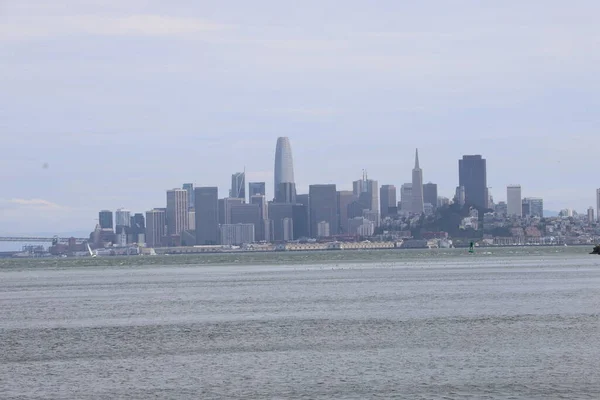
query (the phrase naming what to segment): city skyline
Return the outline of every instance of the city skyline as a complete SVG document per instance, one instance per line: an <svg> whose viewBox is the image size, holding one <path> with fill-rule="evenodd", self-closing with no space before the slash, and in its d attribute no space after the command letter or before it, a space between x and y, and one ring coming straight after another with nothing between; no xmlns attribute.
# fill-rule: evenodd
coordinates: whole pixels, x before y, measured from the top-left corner
<svg viewBox="0 0 600 400"><path fill-rule="evenodd" d="M246 181L268 181L267 196L273 197L273 143L279 135L292 138L297 193L307 193L311 183L336 183L339 190L347 190L363 168L381 184L401 185L411 181L412 151L418 147L425 180L437 183L440 195L451 197L457 186L455 164L462 155L483 154L488 163L488 183L497 202L503 199L507 183L521 183L524 196L541 196L550 211L570 207L582 212L594 205L597 186L595 143L600 117L596 111L600 84L596 75L600 53L595 39L600 32L596 19L600 5L589 0L567 6L557 0L526 2L505 1L495 7L472 1L457 5L446 2L404 4L387 0L378 4L305 1L293 14L278 1L259 0L259 4L180 1L178 8L167 3L107 0L103 2L64 1L59 5L39 0L3 2L0 42L6 51L0 81L5 95L0 100L3 156L0 160L0 230L9 233L59 232L89 229L99 209L147 210L162 202L165 190L190 181L202 186L219 186L219 193L228 193L231 174L247 166Z"/></svg>
<svg viewBox="0 0 600 400"><path fill-rule="evenodd" d="M224 184L209 187L217 189L219 194L219 200L230 196L232 192L231 187L239 176L244 183L244 187L239 188L240 192L244 193L244 199L249 203L250 197L245 195L246 190L250 191L250 186L260 185L265 188L267 201L274 199L269 197L269 193L275 193L274 184L272 189L269 189L269 185L264 182L256 182L255 178L253 183L246 178L247 172L240 173L236 172L230 175L231 185ZM294 180L294 170L295 166L291 154L290 140L286 137L278 137L274 160L281 159L281 150L285 148L284 153L289 153L289 161L284 161L291 165L291 175L288 170L282 174L285 176L290 176ZM357 190L357 184L364 181L361 180L342 183L309 183L306 187L306 191L297 194L308 193L311 185L335 185L337 191L347 191L349 187L355 191ZM421 165L419 158L419 153L417 149L414 154L414 164L412 170L412 180L420 180L423 186L430 184L436 185L436 193L438 184L430 182L426 183L423 181ZM415 206L415 201L412 194L412 182L403 184L387 183L381 184L381 187L388 185L395 186L398 199L402 199L402 191L404 186L409 186L410 194L410 199L407 205L407 209L412 211ZM117 227L117 217L121 211L130 214L129 208L120 207L114 210L115 219L112 224ZM85 232L86 228L80 225L75 228L66 228L60 232ZM378 190L374 193L375 197L374 200L378 212L379 204L379 188L380 183L377 181L373 181ZM474 158L479 156L464 156L459 161L459 167L457 171L457 177L456 182L460 181L461 164L466 157ZM185 183L181 186L190 189L202 187L208 187L210 186L203 186L196 183ZM188 199L194 197L188 194L185 189L166 189L167 194L173 190L178 190L186 193L185 200L185 204L188 205ZM158 209L167 209L167 207L158 203L153 207L148 207L144 212L152 211ZM510 198L507 196L503 197L496 195L494 200L497 202L502 201L508 203ZM520 185L507 184L504 189L508 194L511 187L518 186L520 192ZM439 193L440 196L452 199L454 193L444 193ZM366 182L372 182L366 178L366 171L363 169L363 180ZM102 212L111 213L112 217L113 211L108 209L108 207L104 207ZM483 166L487 176L486 159L483 156ZM598 202L600 198L596 195L596 208L600 206ZM591 205L578 212L586 212L589 207L595 208ZM279 185L290 183L295 184L294 182L283 182ZM531 196L527 196L519 194L524 199ZM275 167L272 172L275 177ZM531 192L526 189L526 194ZM98 222L98 217L93 219ZM278 164L276 160L275 166L276 168ZM558 210L552 210L552 212L558 212ZM155 207L160 204L162 207ZM249 176L253 176L251 171ZM544 210L549 210L545 206ZM570 207L564 207L560 209L569 208ZM441 185L445 187L450 185Z"/></svg>

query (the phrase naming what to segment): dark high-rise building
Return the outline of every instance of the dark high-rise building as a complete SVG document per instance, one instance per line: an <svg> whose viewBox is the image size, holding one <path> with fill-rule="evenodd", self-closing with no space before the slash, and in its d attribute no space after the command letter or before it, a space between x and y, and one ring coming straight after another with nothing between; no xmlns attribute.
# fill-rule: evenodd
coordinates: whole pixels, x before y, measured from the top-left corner
<svg viewBox="0 0 600 400"><path fill-rule="evenodd" d="M101 229L113 229L113 212L108 210L103 210L99 212L99 224Z"/></svg>
<svg viewBox="0 0 600 400"><path fill-rule="evenodd" d="M338 227L337 192L335 184L318 184L309 186L310 206L310 235L313 237L317 237L319 223L324 222L328 223L330 235L337 235L339 231Z"/></svg>
<svg viewBox="0 0 600 400"><path fill-rule="evenodd" d="M285 203L296 204L296 192L295 183L291 182L281 182L276 192L275 203Z"/></svg>
<svg viewBox="0 0 600 400"><path fill-rule="evenodd" d="M486 208L488 203L487 194L487 183L486 160L480 155L464 155L462 159L459 162L459 186L464 187L465 193L465 204L482 208Z"/></svg>
<svg viewBox="0 0 600 400"><path fill-rule="evenodd" d="M338 220L338 224L340 228L340 233L348 233L348 215L347 208L348 210L348 205L357 199L357 195L356 197L352 191L345 190L347 191L338 191L337 194Z"/></svg>
<svg viewBox="0 0 600 400"><path fill-rule="evenodd" d="M232 174L231 188L229 197L234 198L238 198L245 199L245 172L239 172Z"/></svg>
<svg viewBox="0 0 600 400"><path fill-rule="evenodd" d="M196 245L214 245L218 244L219 238L219 210L218 187L198 187L194 189L195 197L195 215Z"/></svg>
<svg viewBox="0 0 600 400"><path fill-rule="evenodd" d="M194 197L194 187L193 183L184 183L182 187L183 189L187 191L188 205L188 209L193 209L195 204Z"/></svg>
<svg viewBox="0 0 600 400"><path fill-rule="evenodd" d="M238 204L236 205L232 205L230 209L230 224L254 224L255 240L256 238L256 233L259 232L262 226L261 222L261 211L258 204ZM265 240L263 239L257 239L260 240Z"/></svg>
<svg viewBox="0 0 600 400"><path fill-rule="evenodd" d="M424 203L428 203L431 204L435 209L437 206L438 192L437 188L437 184L431 183L432 182L423 185L423 195Z"/></svg>
<svg viewBox="0 0 600 400"><path fill-rule="evenodd" d="M396 208L397 200L397 188L393 185L382 185L380 189L380 213L382 219L390 215L390 208Z"/></svg>
<svg viewBox="0 0 600 400"><path fill-rule="evenodd" d="M273 228L273 239L276 241L295 240L304 237L308 237L309 233L308 231L309 227L307 217L307 206L299 204L279 203L270 202L268 206L268 212ZM288 232L290 227L292 232Z"/></svg>
<svg viewBox="0 0 600 400"><path fill-rule="evenodd" d="M231 215L230 211L232 206L239 205L244 203L243 199L239 198L232 198L228 197L230 198L219 199L219 224L231 224Z"/></svg>
<svg viewBox="0 0 600 400"><path fill-rule="evenodd" d="M265 196L266 194L266 186L265 182L250 182L249 185L249 197L251 197L257 195L261 195Z"/></svg>
<svg viewBox="0 0 600 400"><path fill-rule="evenodd" d="M268 203L266 199L265 195L254 195L250 197L250 204L257 206L259 211L260 226L259 226L258 230L255 230L255 237L256 241L271 241L271 225L269 220L268 207Z"/></svg>

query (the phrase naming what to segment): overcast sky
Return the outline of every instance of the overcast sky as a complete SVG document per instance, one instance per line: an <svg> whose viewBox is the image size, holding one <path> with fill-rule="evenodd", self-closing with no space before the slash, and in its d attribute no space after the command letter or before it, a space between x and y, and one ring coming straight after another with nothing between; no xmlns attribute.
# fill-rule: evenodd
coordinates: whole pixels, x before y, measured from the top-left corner
<svg viewBox="0 0 600 400"><path fill-rule="evenodd" d="M464 154L482 154L488 161L488 182L495 200L505 200L507 184L521 183L524 196L543 196L546 209L574 208L583 211L595 203L595 189L599 187L600 91L600 3L596 1L397 1L268 1L4 0L0 2L0 125L2 154L0 158L0 233L89 231L95 226L98 209L125 207L137 213L166 204L165 190L186 182L219 187L221 196L226 196L231 174L246 167L248 181L263 180L268 183L268 195L272 195L273 161L277 136L290 136L299 194L312 183L336 183L340 189L348 189L364 167L381 184L400 184L410 181L414 150L418 146L425 181L438 182L440 194L451 197L458 180L458 159Z"/></svg>

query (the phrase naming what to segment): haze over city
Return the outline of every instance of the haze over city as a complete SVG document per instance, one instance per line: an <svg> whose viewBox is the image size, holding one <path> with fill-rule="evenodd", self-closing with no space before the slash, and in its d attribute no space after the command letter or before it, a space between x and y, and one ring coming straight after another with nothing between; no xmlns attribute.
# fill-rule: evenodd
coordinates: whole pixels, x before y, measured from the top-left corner
<svg viewBox="0 0 600 400"><path fill-rule="evenodd" d="M440 195L451 197L458 183L458 159L465 154L482 154L487 160L487 183L495 200L505 200L507 184L517 183L523 186L523 196L543 196L546 209L574 208L582 212L596 203L598 130L600 39L597 1L575 1L567 7L559 1L505 2L492 6L473 1L423 2L416 4L307 1L297 8L278 2L106 1L79 2L7 1L0 3L0 43L2 48L0 112L2 139L0 211L0 231L8 233L88 231L95 226L98 210L124 207L142 212L165 203L165 190L191 181L200 186L218 186L221 193L228 192L232 173L246 169L246 181L267 181L267 197L272 197L274 144L277 137L288 136L293 144L297 193L306 192L311 183L336 183L339 189L351 189L364 170L381 184L399 185L410 181L417 146L424 182L437 182Z"/></svg>

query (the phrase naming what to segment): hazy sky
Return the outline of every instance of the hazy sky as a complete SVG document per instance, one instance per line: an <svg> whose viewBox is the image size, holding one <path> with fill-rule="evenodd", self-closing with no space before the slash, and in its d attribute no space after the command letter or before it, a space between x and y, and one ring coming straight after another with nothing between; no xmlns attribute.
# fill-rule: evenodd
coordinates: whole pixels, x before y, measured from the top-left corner
<svg viewBox="0 0 600 400"><path fill-rule="evenodd" d="M272 196L273 160L277 136L291 137L298 190L304 193L310 183L334 183L346 190L365 168L378 183L399 185L410 180L415 146L419 148L424 181L437 182L441 195L451 197L458 180L458 159L464 154L482 154L488 161L488 183L496 201L506 199L506 184L521 183L524 196L543 196L546 209L574 208L583 211L595 203L595 188L600 187L599 163L600 107L600 3L596 1L465 1L284 1L0 0L0 117L1 149L0 233L57 232L93 229L98 209L125 207L137 213L166 204L165 190L186 182L219 187L222 197L227 193L231 173L246 167L248 180L265 180Z"/></svg>

